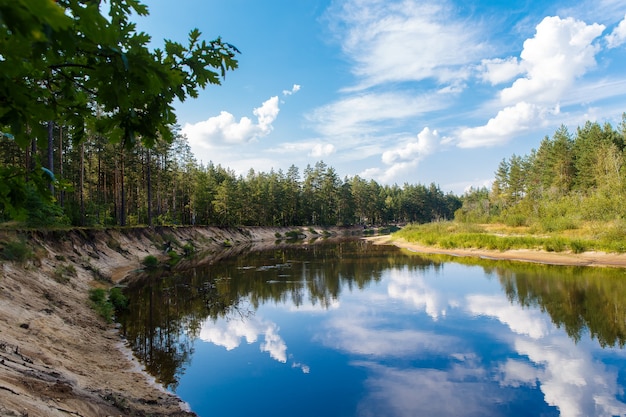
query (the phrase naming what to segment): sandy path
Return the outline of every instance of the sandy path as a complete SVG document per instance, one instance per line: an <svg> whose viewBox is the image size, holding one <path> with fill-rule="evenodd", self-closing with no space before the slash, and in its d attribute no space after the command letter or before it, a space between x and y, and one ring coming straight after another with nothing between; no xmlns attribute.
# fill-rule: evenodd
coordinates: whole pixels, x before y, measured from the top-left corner
<svg viewBox="0 0 626 417"><path fill-rule="evenodd" d="M391 236L380 236L367 239L377 244L390 244L416 252L440 254L446 254L456 256L465 256L478 257L488 259L529 262L558 265L581 266L614 267L626 268L626 254L622 254L598 252L585 252L580 254L576 254L569 252L550 252L539 250L525 250L527 249L502 251L474 249L444 249L433 247L425 246L409 242L403 239L392 238Z"/></svg>

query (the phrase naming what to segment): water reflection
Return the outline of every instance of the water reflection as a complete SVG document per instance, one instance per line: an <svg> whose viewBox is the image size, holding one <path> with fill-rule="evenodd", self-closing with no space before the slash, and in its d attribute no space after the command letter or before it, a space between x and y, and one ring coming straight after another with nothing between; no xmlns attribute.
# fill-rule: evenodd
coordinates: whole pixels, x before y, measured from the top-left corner
<svg viewBox="0 0 626 417"><path fill-rule="evenodd" d="M622 270L554 267L409 254L396 248L375 246L360 241L303 248L283 247L252 255L242 255L185 271L175 271L137 281L129 290L132 302L129 316L122 318L124 332L148 370L170 389L176 389L186 370L192 380L195 342L200 340L224 351L210 350L211 359L203 359L202 373L225 366L226 352L241 352L235 361L252 363L254 373L236 364L207 387L191 405L202 416L205 405L214 414L245 415L253 410L227 400L228 390L243 391L249 382L269 373L252 389L256 395L269 397L278 387L295 404L310 403L316 390L329 390L325 397L332 405L332 411L315 402L305 410L283 406L277 415L356 415L360 416L469 415L532 415L595 416L626 415L624 396L626 357L624 350L626 318L626 281ZM243 347L251 347L285 369L258 364ZM290 368L307 377L306 381L284 372ZM263 404L265 415L277 404ZM229 404L226 409L219 409L218 400Z"/></svg>

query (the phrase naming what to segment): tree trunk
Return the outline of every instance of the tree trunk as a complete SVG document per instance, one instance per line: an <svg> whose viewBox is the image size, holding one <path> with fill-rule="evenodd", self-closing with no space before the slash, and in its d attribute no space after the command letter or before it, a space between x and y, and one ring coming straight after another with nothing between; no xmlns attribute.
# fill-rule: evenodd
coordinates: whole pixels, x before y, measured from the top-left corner
<svg viewBox="0 0 626 417"><path fill-rule="evenodd" d="M147 169L146 173L147 177L147 208L148 226L151 227L153 226L152 213L152 194L151 171L151 160L150 149L147 149Z"/></svg>
<svg viewBox="0 0 626 417"><path fill-rule="evenodd" d="M120 199L120 213L119 220L122 227L126 226L126 205L125 182L125 178L124 153L123 142L121 146L120 157L120 190L121 194Z"/></svg>
<svg viewBox="0 0 626 417"><path fill-rule="evenodd" d="M47 164L48 168L50 172L54 173L54 160L53 156L54 152L54 140L53 136L54 122L49 120L47 123L48 135ZM49 187L51 194L54 194L54 182L50 181Z"/></svg>
<svg viewBox="0 0 626 417"><path fill-rule="evenodd" d="M63 137L62 126L59 126L59 170L58 177L60 181L63 177ZM60 206L64 208L64 192L61 186L61 189L59 193L59 198Z"/></svg>
<svg viewBox="0 0 626 417"><path fill-rule="evenodd" d="M84 142L81 142L80 149L80 170L79 183L80 215L80 222L81 226L85 226L85 221L86 217L85 213L84 196Z"/></svg>

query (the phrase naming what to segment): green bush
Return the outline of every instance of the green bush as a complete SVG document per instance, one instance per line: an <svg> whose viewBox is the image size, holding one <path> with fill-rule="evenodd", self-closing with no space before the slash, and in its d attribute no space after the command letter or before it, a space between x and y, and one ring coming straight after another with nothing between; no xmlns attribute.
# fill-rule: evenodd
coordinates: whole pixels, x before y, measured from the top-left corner
<svg viewBox="0 0 626 417"><path fill-rule="evenodd" d="M28 260L33 258L34 253L24 238L19 240L7 242L2 249L0 253L0 258L8 261L19 262L24 262Z"/></svg>
<svg viewBox="0 0 626 417"><path fill-rule="evenodd" d="M113 319L114 307L108 299L106 290L99 288L94 288L89 291L89 299L91 303L91 307L102 317L108 322L106 323L111 323Z"/></svg>
<svg viewBox="0 0 626 417"><path fill-rule="evenodd" d="M112 305L116 312L125 311L128 307L128 301L127 297L123 294L121 289L118 287L113 287L109 292L109 301Z"/></svg>
<svg viewBox="0 0 626 417"><path fill-rule="evenodd" d="M186 243L183 247L183 252L185 257L188 257L194 254L196 250L196 248L190 243Z"/></svg>
<svg viewBox="0 0 626 417"><path fill-rule="evenodd" d="M89 299L92 307L99 315L105 319L107 323L111 323L114 317L114 313L126 310L128 307L128 299L123 294L120 288L114 287L107 292L104 288L94 288L89 291Z"/></svg>
<svg viewBox="0 0 626 417"><path fill-rule="evenodd" d="M153 269L157 267L158 267L159 262L155 255L148 255L143 259L142 263L146 269Z"/></svg>

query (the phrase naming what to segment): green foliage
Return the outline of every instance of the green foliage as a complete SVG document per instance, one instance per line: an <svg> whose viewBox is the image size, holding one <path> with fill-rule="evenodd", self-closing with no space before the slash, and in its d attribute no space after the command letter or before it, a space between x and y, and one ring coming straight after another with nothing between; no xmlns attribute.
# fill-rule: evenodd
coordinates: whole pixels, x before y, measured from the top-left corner
<svg viewBox="0 0 626 417"><path fill-rule="evenodd" d="M146 269L154 269L158 267L159 262L156 256L152 255L148 255L143 259L142 263Z"/></svg>
<svg viewBox="0 0 626 417"><path fill-rule="evenodd" d="M0 258L4 260L22 263L34 257L34 253L32 249L28 243L25 239L17 239L19 240L14 240L4 243L0 252Z"/></svg>
<svg viewBox="0 0 626 417"><path fill-rule="evenodd" d="M298 230L290 230L286 232L285 231L285 236L287 239L291 239L294 240L299 239L302 235L302 233Z"/></svg>
<svg viewBox="0 0 626 417"><path fill-rule="evenodd" d="M186 44L166 40L164 49L149 50L150 36L136 30L136 25L129 20L132 15L148 15L147 7L136 0L112 0L108 2L76 0L0 0L0 92L0 137L8 138L24 150L34 143L41 147L46 145L48 120L70 126L76 144L86 137L85 127L130 150L141 144L152 148L158 140L172 141L172 127L176 122L173 103L197 96L199 89L211 84L219 84L227 71L237 68L237 48L218 38L209 42L200 39L201 33L196 29L191 30ZM0 209L14 219L24 205L22 193L25 183L33 181L33 173L40 171L35 162L28 172L0 171Z"/></svg>
<svg viewBox="0 0 626 417"><path fill-rule="evenodd" d="M183 246L183 253L185 257L189 257L193 255L196 251L196 250L195 246L191 243L190 244L189 242L184 245Z"/></svg>
<svg viewBox="0 0 626 417"><path fill-rule="evenodd" d="M56 267L53 274L53 278L58 282L62 284L65 284L69 282L71 278L76 276L77 272L73 264L67 265L60 265Z"/></svg>
<svg viewBox="0 0 626 417"><path fill-rule="evenodd" d="M102 288L95 288L89 290L89 298L91 306L99 315L105 319L107 323L111 323L113 319L114 307L108 299L106 290Z"/></svg>
<svg viewBox="0 0 626 417"><path fill-rule="evenodd" d="M109 323L113 321L115 313L119 313L125 311L128 307L128 298L122 293L121 289L117 287L113 287L108 291L102 288L94 288L89 290L89 298L92 308Z"/></svg>
<svg viewBox="0 0 626 417"><path fill-rule="evenodd" d="M127 297L122 292L121 288L117 287L112 287L109 292L109 301L112 305L115 311L118 312L126 310L128 307L129 301Z"/></svg>

